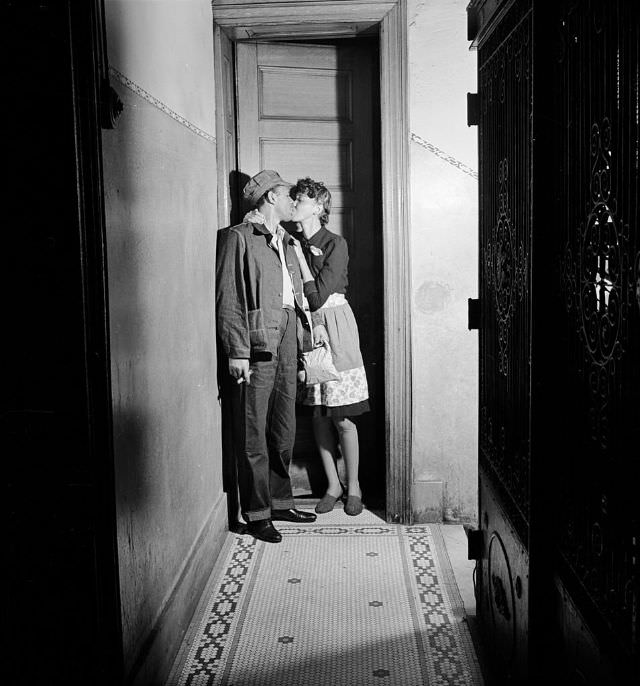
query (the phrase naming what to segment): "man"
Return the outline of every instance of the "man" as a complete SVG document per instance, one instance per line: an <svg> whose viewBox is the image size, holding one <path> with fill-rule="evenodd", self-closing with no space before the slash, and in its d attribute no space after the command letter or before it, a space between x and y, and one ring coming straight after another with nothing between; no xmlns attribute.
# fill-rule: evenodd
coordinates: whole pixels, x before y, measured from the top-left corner
<svg viewBox="0 0 640 686"><path fill-rule="evenodd" d="M280 222L291 220L296 205L288 192L293 184L284 181L274 170L263 170L248 181L243 190L244 197L256 210L241 224L219 231L216 272L216 307L218 335L228 360L228 368L237 403L235 440L241 510L249 531L255 538L276 544L283 538L271 521L314 522L316 515L295 509L288 471L295 439L295 405L298 350L309 350L312 346L312 335L303 304L303 288L297 259Z"/></svg>

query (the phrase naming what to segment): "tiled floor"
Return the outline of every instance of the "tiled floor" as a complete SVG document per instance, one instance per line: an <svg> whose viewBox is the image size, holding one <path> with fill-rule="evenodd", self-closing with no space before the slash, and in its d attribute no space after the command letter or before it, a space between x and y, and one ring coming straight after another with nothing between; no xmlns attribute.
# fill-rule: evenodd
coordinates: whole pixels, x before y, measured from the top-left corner
<svg viewBox="0 0 640 686"><path fill-rule="evenodd" d="M472 578L473 564L466 561L466 536L461 525L421 525L406 527L389 524L368 510L354 519L338 508L309 525L278 524L284 540L277 545L260 543L248 536L231 535L208 584L167 686L231 685L236 686L350 686L370 684L386 686L481 684L482 679L470 636L468 620L475 612Z"/></svg>
<svg viewBox="0 0 640 686"><path fill-rule="evenodd" d="M467 559L467 536L463 526L458 524L444 524L439 526L443 539L446 551L453 570L456 584L461 597L461 601L466 615L474 617L476 613L474 589L474 577L475 561Z"/></svg>

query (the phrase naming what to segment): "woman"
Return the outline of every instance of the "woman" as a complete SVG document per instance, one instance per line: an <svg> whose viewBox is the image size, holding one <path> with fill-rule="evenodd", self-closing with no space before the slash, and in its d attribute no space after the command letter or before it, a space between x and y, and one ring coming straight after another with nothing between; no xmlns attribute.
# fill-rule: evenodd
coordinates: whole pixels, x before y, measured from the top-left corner
<svg viewBox="0 0 640 686"><path fill-rule="evenodd" d="M347 243L343 238L327 229L331 203L330 192L323 183L304 177L292 190L297 203L293 219L302 230L301 239L292 241L299 262L304 284L304 292L310 307L314 327L324 325L336 368L340 376L339 380L302 387L298 399L311 412L314 435L328 481L327 491L315 508L317 513L326 513L332 510L337 500L345 495L336 468L337 445L334 430L335 426L346 470L347 486L345 513L354 516L362 513L362 494L358 480L359 448L357 428L351 418L369 410L367 382L360 350L358 330L352 310L346 299L348 254Z"/></svg>

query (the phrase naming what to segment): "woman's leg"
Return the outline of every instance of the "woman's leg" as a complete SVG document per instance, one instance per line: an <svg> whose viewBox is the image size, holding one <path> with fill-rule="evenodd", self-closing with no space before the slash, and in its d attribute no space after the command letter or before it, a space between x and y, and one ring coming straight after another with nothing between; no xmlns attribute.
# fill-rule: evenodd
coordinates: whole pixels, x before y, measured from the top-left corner
<svg viewBox="0 0 640 686"><path fill-rule="evenodd" d="M357 429L356 425L347 416L339 419L334 419L333 422L338 432L338 436L342 455L345 461L345 467L347 479L347 490L349 495L361 497L362 493L359 484L358 470L359 468L359 445Z"/></svg>
<svg viewBox="0 0 640 686"><path fill-rule="evenodd" d="M331 419L328 417L314 417L312 420L313 431L316 443L327 478L328 484L327 493L336 498L339 498L342 492L342 488L336 468L336 453L337 447Z"/></svg>

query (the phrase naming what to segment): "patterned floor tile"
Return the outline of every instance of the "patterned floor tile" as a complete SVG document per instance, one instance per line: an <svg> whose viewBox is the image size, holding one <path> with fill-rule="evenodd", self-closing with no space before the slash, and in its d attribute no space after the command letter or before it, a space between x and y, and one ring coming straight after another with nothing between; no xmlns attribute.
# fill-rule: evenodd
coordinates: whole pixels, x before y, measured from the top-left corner
<svg viewBox="0 0 640 686"><path fill-rule="evenodd" d="M309 525L278 524L284 540L278 545L260 543L247 536L236 536L228 555L224 574L209 586L210 595L194 630L178 676L170 686L369 686L473 685L483 683L465 629L454 618L430 526L405 527L389 524L367 511L354 518L337 509Z"/></svg>

